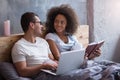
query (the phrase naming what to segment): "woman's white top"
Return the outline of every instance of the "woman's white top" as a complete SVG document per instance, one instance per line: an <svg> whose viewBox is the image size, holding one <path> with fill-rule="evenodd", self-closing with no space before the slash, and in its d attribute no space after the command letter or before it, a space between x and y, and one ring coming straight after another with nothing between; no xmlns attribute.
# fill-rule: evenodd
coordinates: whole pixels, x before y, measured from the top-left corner
<svg viewBox="0 0 120 80"><path fill-rule="evenodd" d="M53 40L56 44L60 52L68 51L73 50L79 49L79 50L83 48L82 46L78 41L75 36L71 35L73 36L70 35L66 37L68 37L68 43L64 43L59 37L56 33L48 33L45 38L47 40L48 39Z"/></svg>

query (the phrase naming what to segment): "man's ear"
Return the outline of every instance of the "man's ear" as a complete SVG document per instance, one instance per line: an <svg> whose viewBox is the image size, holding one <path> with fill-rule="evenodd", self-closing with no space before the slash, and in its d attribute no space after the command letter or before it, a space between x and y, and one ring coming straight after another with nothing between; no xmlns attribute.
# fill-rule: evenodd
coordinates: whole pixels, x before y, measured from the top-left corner
<svg viewBox="0 0 120 80"><path fill-rule="evenodd" d="M33 30L34 28L34 23L32 22L30 22L29 25Z"/></svg>

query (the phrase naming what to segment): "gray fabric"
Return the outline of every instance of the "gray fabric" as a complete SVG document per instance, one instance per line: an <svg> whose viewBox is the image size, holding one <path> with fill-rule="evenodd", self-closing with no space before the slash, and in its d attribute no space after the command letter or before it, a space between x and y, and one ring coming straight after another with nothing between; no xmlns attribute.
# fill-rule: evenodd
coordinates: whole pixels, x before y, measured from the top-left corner
<svg viewBox="0 0 120 80"><path fill-rule="evenodd" d="M85 67L79 68L81 69L71 71L64 75L60 75L56 76L43 72L41 72L37 75L34 75L37 77L34 77L34 80L120 80L120 64L118 63L117 63L110 61L87 61L87 63L83 66ZM15 70L14 66L12 64L8 63L0 63L0 73L2 73L3 77L4 77L8 80L32 80L28 78L19 77ZM6 67L7 65L7 69Z"/></svg>
<svg viewBox="0 0 120 80"><path fill-rule="evenodd" d="M19 77L15 69L15 68L12 63L4 62L0 62L0 72L1 76L7 80L31 80L33 79L23 77Z"/></svg>
<svg viewBox="0 0 120 80"><path fill-rule="evenodd" d="M120 79L120 75L117 75L116 75L116 72L120 74L120 64L118 63L113 62L109 61L102 61L98 62L92 61L87 61L86 67L84 64L84 68L79 69L77 70L71 71L67 74L59 76L54 76L44 72L42 72L33 80L114 80L119 80ZM116 78L116 76L117 76L117 79ZM118 78L119 76L119 79Z"/></svg>

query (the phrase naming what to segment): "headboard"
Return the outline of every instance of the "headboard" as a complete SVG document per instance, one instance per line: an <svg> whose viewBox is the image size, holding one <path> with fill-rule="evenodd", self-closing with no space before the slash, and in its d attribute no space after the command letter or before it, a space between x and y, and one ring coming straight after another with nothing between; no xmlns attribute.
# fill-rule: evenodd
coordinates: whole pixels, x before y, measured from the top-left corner
<svg viewBox="0 0 120 80"><path fill-rule="evenodd" d="M11 57L9 56L11 56L10 52L11 54L11 50L15 42L20 39L23 35L21 34L17 34L19 35L13 35L6 37L0 37L0 61L11 61Z"/></svg>
<svg viewBox="0 0 120 80"><path fill-rule="evenodd" d="M4 37L0 37L0 62L4 61L8 62L12 62L11 55L11 50L15 42L20 39L23 35L24 34L17 34L13 35ZM79 41L80 42L82 43L84 47L86 47L88 43L89 35L88 37L89 33L88 35L89 29L88 25L81 25L78 29L75 35Z"/></svg>

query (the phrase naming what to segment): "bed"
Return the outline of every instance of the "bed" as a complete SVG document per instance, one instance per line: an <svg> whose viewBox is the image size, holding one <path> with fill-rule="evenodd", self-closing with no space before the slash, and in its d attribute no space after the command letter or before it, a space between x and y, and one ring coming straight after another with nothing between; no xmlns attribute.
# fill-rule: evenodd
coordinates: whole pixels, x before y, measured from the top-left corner
<svg viewBox="0 0 120 80"><path fill-rule="evenodd" d="M118 63L117 63L110 61L105 61L107 60L101 61L90 60L85 62L87 63L83 65L80 69L71 71L67 74L59 76L55 76L42 72L40 74L39 73L37 78L36 76L34 80L120 80L120 64ZM4 37L0 37L0 80L33 80L32 78L22 77L19 76L13 64L12 63L11 54L11 50L15 42L20 39L23 35L24 34L15 34L13 35ZM81 25L78 29L78 30L75 35L78 39L80 43L82 43L85 48L88 44L89 42L88 38L89 40L89 27L86 25Z"/></svg>

